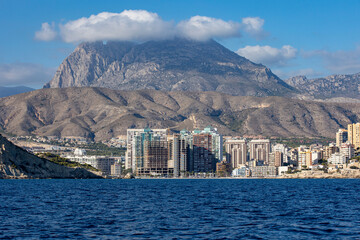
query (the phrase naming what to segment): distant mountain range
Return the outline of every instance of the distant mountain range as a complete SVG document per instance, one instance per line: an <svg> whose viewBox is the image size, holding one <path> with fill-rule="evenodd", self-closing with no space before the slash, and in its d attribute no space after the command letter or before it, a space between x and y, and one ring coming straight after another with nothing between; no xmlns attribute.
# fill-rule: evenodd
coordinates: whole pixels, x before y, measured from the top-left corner
<svg viewBox="0 0 360 240"><path fill-rule="evenodd" d="M23 86L11 87L4 87L0 86L0 98L22 93L29 92L35 90L35 89Z"/></svg>
<svg viewBox="0 0 360 240"><path fill-rule="evenodd" d="M205 42L193 41L182 39L174 39L176 40L152 41L138 44L126 42L109 42L105 44L101 42L87 43L80 44L63 62L59 67L53 79L43 87L48 88L81 87L87 86L124 90L134 90L149 89L167 91L215 91L233 95L248 96L289 96L297 91L273 74L270 69L260 64L256 64L229 50L213 40Z"/></svg>
<svg viewBox="0 0 360 240"><path fill-rule="evenodd" d="M306 95L311 96L317 99L340 98L351 98L360 99L360 73L355 74L340 75L333 75L321 78L309 79L305 76L298 76L290 78L285 81L290 85L297 89L301 93Z"/></svg>
<svg viewBox="0 0 360 240"><path fill-rule="evenodd" d="M125 134L127 128L169 128L176 131L186 128L190 130L211 125L218 128L223 135L255 135L289 137L333 137L338 128L346 127L350 122L356 122L360 120L360 104L316 102L278 97L267 97L233 96L215 92L165 92L153 90L126 91L84 87L85 88L65 88L43 89L4 98L0 99L0 129L6 132L18 135L63 136L81 136L101 140Z"/></svg>

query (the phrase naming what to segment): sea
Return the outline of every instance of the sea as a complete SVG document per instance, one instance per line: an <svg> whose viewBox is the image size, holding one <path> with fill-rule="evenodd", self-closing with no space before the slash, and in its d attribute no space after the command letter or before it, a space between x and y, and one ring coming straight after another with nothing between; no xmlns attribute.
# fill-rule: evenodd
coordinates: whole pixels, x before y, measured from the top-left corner
<svg viewBox="0 0 360 240"><path fill-rule="evenodd" d="M63 179L49 179L47 180L0 180L0 239L360 239L360 180L356 179L128 179L75 180Z"/></svg>

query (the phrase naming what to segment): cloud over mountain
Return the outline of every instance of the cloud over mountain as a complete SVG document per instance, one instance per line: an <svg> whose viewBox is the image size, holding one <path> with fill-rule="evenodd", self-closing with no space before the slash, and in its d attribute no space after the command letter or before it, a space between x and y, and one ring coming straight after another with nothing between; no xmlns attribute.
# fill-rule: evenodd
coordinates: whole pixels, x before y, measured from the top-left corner
<svg viewBox="0 0 360 240"><path fill-rule="evenodd" d="M237 50L238 54L245 57L254 62L263 64L267 65L268 64L273 66L280 65L280 66L286 64L286 61L295 58L297 54L297 49L289 45L285 45L280 48L275 48L267 45L263 46L255 45L257 46L246 46Z"/></svg>
<svg viewBox="0 0 360 240"><path fill-rule="evenodd" d="M70 21L63 25L60 25L60 32L62 39L66 42L92 41L105 40L123 40L127 41L131 40L140 41L145 40L164 39L174 36L172 23L170 22L163 21L157 14L142 10L126 10L120 13L115 13L103 12L96 15L92 15L88 18L84 17L73 21Z"/></svg>
<svg viewBox="0 0 360 240"><path fill-rule="evenodd" d="M207 40L211 38L224 38L240 36L240 32L239 30L241 25L239 23L230 21L229 22L219 19L202 16L195 16L187 20L180 22L177 26L177 34L183 37L186 37L190 39L202 41Z"/></svg>
<svg viewBox="0 0 360 240"><path fill-rule="evenodd" d="M98 14L69 21L63 24L59 24L59 33L55 32L55 27L46 22L42 24L42 28L35 33L35 39L45 41L50 41L56 38L57 34L65 42L97 41L106 40L135 41L142 41L171 39L175 37L182 37L199 41L205 41L214 38L218 39L236 37L241 37L241 30L257 38L264 33L262 28L265 21L258 17L251 17L243 18L242 22L226 21L221 19L204 16L194 16L188 19L176 23L172 21L165 21L156 13L149 12L145 10L125 10L119 13L102 12Z"/></svg>

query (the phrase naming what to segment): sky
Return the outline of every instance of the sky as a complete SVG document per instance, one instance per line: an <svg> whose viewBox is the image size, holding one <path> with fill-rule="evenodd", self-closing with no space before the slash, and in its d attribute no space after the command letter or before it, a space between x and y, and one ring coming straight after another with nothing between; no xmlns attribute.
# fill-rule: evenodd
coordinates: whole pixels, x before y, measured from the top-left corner
<svg viewBox="0 0 360 240"><path fill-rule="evenodd" d="M141 42L150 40L169 39L176 37L182 37L198 41L214 39L229 49L257 63L264 64L282 79L302 75L312 78L321 77L333 74L350 74L360 72L360 0L315 0L294 0L290 1L274 0L228 0L224 1L216 0L169 0L165 1L155 0L136 0L116 1L104 0L100 1L90 0L0 0L0 86L15 86L22 85L40 89L46 82L50 81L61 62L83 41L101 41L112 40Z"/></svg>

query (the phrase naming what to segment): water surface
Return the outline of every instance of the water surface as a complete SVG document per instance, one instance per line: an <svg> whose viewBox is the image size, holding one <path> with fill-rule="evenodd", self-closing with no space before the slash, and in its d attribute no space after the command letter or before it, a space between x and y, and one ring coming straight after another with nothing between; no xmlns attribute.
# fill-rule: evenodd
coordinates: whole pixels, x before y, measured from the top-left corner
<svg viewBox="0 0 360 240"><path fill-rule="evenodd" d="M190 179L182 180L145 179L141 180L0 180L0 239L92 239L247 239L352 239L360 237L360 180L352 179L284 179L280 180L272 179L263 180L259 179L247 180L228 179L198 180Z"/></svg>

